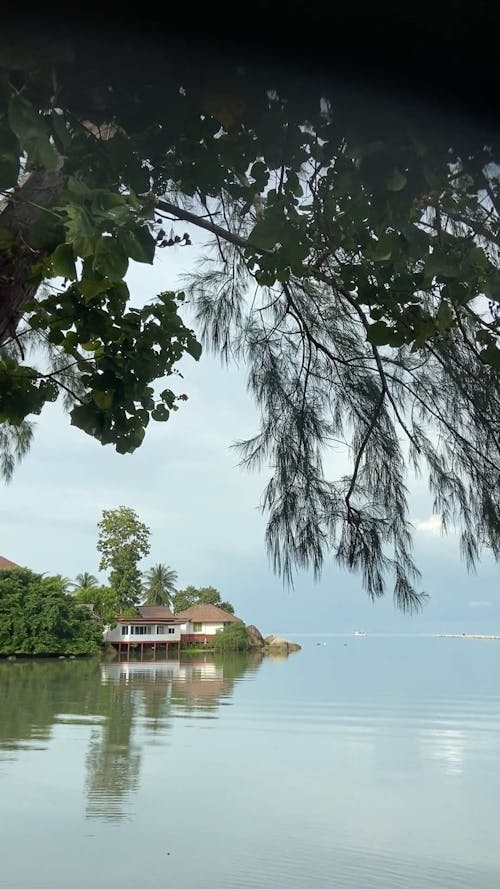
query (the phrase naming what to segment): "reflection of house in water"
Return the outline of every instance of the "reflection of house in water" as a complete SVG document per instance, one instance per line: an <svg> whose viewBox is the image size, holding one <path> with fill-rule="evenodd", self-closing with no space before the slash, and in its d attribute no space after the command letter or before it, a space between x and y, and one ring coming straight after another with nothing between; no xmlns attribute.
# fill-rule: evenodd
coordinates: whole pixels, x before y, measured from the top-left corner
<svg viewBox="0 0 500 889"><path fill-rule="evenodd" d="M64 724L71 737L71 726L88 726L90 738L86 762L86 818L104 820L121 820L128 816L128 802L139 787L143 746L152 744L159 745L168 744L177 717L206 718L208 714L213 719L220 704L229 702L236 682L246 674L257 669L262 658L249 655L233 655L218 659L207 654L178 660L100 664L95 661L19 661L15 663L0 663L0 760L16 759L24 750L45 749L51 742L54 726Z"/></svg>
<svg viewBox="0 0 500 889"><path fill-rule="evenodd" d="M171 660L152 662L117 662L100 665L101 686L109 703L108 707L109 719L93 731L90 750L87 760L87 817L108 820L118 820L126 817L127 800L138 788L142 749L145 744L167 744L176 717L207 718L207 710L213 720L219 706L232 696L235 683L249 670L255 670L259 661L249 655L226 656L219 661L206 654L199 657L178 661Z"/></svg>
<svg viewBox="0 0 500 889"><path fill-rule="evenodd" d="M170 660L163 662L155 661L139 663L131 661L117 663L101 664L100 669L103 684L111 683L113 684L122 683L135 686L140 688L141 682L148 683L158 680L161 684L161 682L172 678L179 673L180 663L178 660Z"/></svg>
<svg viewBox="0 0 500 889"><path fill-rule="evenodd" d="M145 715L152 697L161 697L164 703L168 700L177 711L216 708L220 702L221 697L230 696L237 676L224 675L224 662L217 663L205 655L197 659L190 658L188 662L173 661L142 663L126 662L101 665L101 674L103 682L113 682L127 686L135 693L142 694Z"/></svg>

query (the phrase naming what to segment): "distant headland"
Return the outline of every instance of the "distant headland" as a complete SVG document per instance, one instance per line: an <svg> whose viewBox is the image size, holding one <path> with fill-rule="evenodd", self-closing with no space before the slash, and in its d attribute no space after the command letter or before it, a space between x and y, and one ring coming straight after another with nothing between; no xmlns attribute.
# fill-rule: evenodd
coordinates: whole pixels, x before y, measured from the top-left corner
<svg viewBox="0 0 500 889"><path fill-rule="evenodd" d="M461 634L437 634L441 638L459 638L487 640L500 640L500 635L473 634L467 633L463 633Z"/></svg>

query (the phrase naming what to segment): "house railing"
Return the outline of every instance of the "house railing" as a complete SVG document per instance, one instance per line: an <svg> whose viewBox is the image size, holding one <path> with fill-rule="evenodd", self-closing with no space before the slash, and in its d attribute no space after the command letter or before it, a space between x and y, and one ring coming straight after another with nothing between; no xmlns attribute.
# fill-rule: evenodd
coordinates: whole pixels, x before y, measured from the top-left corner
<svg viewBox="0 0 500 889"><path fill-rule="evenodd" d="M114 642L119 642L142 643L146 642L153 643L178 642L182 639L180 633L172 634L162 634L152 633L150 634L123 634L113 639Z"/></svg>

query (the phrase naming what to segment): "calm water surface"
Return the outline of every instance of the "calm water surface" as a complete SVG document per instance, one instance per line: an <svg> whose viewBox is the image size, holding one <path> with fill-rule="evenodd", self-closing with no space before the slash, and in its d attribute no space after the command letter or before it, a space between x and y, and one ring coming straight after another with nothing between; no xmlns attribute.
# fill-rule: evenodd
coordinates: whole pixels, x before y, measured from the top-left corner
<svg viewBox="0 0 500 889"><path fill-rule="evenodd" d="M160 886L217 889L399 889L499 889L500 878L500 641L365 637L303 637L303 650L285 660L197 657L178 662L110 665L69 661L0 663L0 889L149 889Z"/></svg>

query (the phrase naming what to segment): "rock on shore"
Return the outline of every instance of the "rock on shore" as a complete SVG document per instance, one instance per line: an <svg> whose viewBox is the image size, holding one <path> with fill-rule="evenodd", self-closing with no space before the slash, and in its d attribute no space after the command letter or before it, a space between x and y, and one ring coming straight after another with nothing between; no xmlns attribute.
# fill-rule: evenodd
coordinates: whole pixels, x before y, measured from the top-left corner
<svg viewBox="0 0 500 889"><path fill-rule="evenodd" d="M256 626L251 625L247 627L250 643L250 648L260 650L264 653L277 654L288 654L288 653L301 650L301 646L295 643L276 635L270 635L264 638Z"/></svg>

